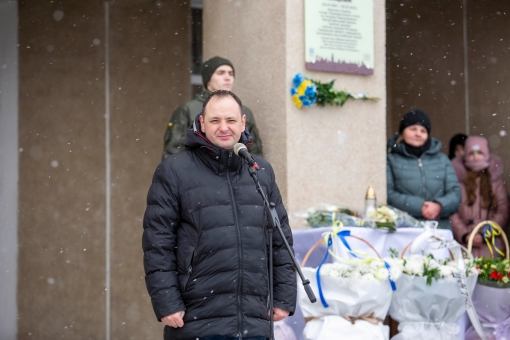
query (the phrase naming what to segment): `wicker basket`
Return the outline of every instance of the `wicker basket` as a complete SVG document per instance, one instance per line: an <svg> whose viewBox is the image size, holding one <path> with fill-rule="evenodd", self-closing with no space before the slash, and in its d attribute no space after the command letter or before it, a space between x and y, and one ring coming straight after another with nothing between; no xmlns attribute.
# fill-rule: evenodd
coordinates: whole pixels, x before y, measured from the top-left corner
<svg viewBox="0 0 510 340"><path fill-rule="evenodd" d="M501 226L495 222L488 220L479 223L473 230L469 236L468 243L468 249L471 253L474 238L480 228L484 227L487 223L488 224L492 227L500 231L500 233L506 247L506 258L510 260L510 251L508 239L505 233L505 232Z"/></svg>

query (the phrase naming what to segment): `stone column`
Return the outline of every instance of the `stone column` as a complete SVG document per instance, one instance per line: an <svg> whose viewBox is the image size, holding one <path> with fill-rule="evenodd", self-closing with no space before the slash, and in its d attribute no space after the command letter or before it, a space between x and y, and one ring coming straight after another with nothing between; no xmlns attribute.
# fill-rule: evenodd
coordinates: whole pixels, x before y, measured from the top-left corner
<svg viewBox="0 0 510 340"><path fill-rule="evenodd" d="M16 339L17 327L17 306L16 302L17 280L18 236L17 219L18 203L18 172L19 168L18 157L18 47L18 5L17 1L0 0L0 134L0 307L0 339L11 340Z"/></svg>
<svg viewBox="0 0 510 340"><path fill-rule="evenodd" d="M258 1L204 0L204 60L217 54L231 59L236 69L236 80L234 91L254 113L264 144L264 153L275 169L278 183L291 217L292 228L300 228L304 226L298 213L324 202L360 209L363 207L366 189L370 184L375 188L379 203L386 202L386 139L385 18L385 1L374 1L374 17L375 45L375 66L374 75L366 76L306 71L304 56L304 2L293 0ZM367 93L380 98L377 103L348 101L343 107L317 107L298 109L293 103L289 94L292 79L297 72L303 72L306 77L326 81L336 80L335 88Z"/></svg>

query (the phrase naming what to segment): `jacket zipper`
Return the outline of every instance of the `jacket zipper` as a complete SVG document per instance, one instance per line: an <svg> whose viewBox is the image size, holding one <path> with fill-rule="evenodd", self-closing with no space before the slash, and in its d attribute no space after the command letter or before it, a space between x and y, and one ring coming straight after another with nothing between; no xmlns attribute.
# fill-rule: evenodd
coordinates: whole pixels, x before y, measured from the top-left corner
<svg viewBox="0 0 510 340"><path fill-rule="evenodd" d="M191 255L191 259L189 267L187 272L188 276L186 280L183 285L183 291L185 291L188 283L193 271L194 261L194 257L195 249L194 249Z"/></svg>
<svg viewBox="0 0 510 340"><path fill-rule="evenodd" d="M231 181L230 176L230 166L232 159L232 152L229 152L227 167L227 178L232 201L233 208L235 220L235 225L237 232L237 236L239 245L238 250L238 282L237 293L238 307L237 311L238 323L238 332L237 337L242 340L242 303L241 294L243 273L242 270L242 242L239 225L237 213L236 204Z"/></svg>
<svg viewBox="0 0 510 340"><path fill-rule="evenodd" d="M424 199L426 197L425 184L425 179L424 175L423 166L421 159L422 158L418 158L418 163L420 170L422 181L422 191Z"/></svg>

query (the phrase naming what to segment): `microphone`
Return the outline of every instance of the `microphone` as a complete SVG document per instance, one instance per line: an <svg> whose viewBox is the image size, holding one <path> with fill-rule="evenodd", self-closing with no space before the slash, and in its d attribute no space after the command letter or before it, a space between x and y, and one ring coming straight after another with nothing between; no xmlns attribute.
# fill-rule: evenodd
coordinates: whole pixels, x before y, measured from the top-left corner
<svg viewBox="0 0 510 340"><path fill-rule="evenodd" d="M246 147L243 143L236 143L234 146L234 153L238 156L242 158L247 161L247 162L253 169L258 170L259 168L258 164L256 163L254 159L249 153Z"/></svg>

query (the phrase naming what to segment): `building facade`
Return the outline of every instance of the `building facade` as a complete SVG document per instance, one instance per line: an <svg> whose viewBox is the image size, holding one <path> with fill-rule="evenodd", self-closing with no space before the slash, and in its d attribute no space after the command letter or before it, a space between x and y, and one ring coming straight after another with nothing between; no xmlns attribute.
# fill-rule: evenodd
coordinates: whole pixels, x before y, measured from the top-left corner
<svg viewBox="0 0 510 340"><path fill-rule="evenodd" d="M200 90L199 61L217 55L231 59L237 69L234 91L254 113L264 144L265 156L272 164L294 228L304 228L301 213L310 207L325 202L361 209L367 187L374 186L380 203L386 201L386 139L397 130L400 118L409 108L423 108L432 118L432 135L446 143L457 131L483 135L489 139L491 148L510 166L510 152L507 148L508 96L506 75L510 70L510 28L508 22L510 3L493 0L476 2L465 0L424 2L416 0L374 1L374 14L375 60L374 75L368 76L305 71L303 1L287 0L256 1L240 0L149 0L71 1L0 0L0 306L0 339L156 339L162 337L162 325L155 319L145 287L141 245L142 222L146 196L154 170L160 161L164 132L173 109ZM323 81L336 80L336 88L368 93L381 99L377 103L349 101L342 107L297 109L289 95L292 77L298 72Z"/></svg>

